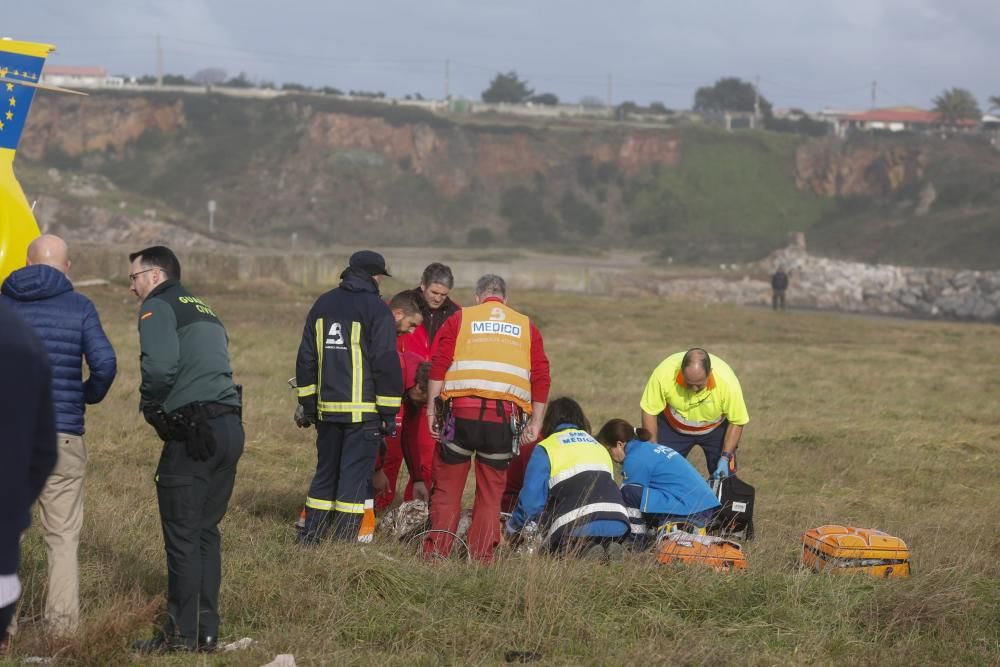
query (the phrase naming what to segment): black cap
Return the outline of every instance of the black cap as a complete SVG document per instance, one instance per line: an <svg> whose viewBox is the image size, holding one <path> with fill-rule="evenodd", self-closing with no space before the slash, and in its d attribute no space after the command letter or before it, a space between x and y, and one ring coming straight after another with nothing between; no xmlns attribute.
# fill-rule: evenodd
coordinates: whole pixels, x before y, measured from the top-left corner
<svg viewBox="0 0 1000 667"><path fill-rule="evenodd" d="M369 250L363 250L354 253L350 258L349 263L350 268L363 271L373 276L379 275L392 276L386 270L385 261L384 257L379 253Z"/></svg>

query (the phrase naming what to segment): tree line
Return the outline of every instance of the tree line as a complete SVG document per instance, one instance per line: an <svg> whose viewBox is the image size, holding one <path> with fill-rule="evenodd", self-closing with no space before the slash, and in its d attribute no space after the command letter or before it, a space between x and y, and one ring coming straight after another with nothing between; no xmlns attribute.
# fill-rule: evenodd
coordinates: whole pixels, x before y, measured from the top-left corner
<svg viewBox="0 0 1000 667"><path fill-rule="evenodd" d="M804 112L793 108L789 118L778 118L774 116L772 103L751 83L736 77L722 77L710 86L699 87L694 94L693 110L700 113L755 112L759 114L767 129L813 135L820 135L826 133L826 124L812 119ZM513 70L503 73L497 73L480 96L483 102L497 104L535 104L553 106L560 104L558 96L550 92L536 92L526 80ZM979 121L983 114L977 98L967 89L953 86L932 99L933 110L940 115L943 125L958 125L971 120ZM187 85L279 89L273 82L253 82L244 71L230 78L222 68L210 67L198 71L190 78L183 75L165 74L162 82L167 85ZM675 113L661 102L653 102L645 107L626 100L615 107L616 116L620 118L637 115L670 115ZM280 90L343 95L344 91L332 86L312 87L292 82L281 84ZM352 97L385 98L386 94L381 91L351 90L346 93ZM604 102L595 96L587 96L580 101L584 107L604 107ZM1000 95L988 97L988 111L1000 110ZM155 84L156 77L145 75L136 80L141 84ZM421 100L425 99L419 92L403 98Z"/></svg>

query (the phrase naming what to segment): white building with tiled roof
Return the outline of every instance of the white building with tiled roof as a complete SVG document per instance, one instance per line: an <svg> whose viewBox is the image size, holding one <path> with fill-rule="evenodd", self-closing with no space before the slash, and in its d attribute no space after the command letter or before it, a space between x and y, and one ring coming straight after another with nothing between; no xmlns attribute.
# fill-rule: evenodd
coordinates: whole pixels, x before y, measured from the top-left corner
<svg viewBox="0 0 1000 667"><path fill-rule="evenodd" d="M124 79L120 77L109 77L106 68L98 67L53 65L46 64L42 72L41 83L53 86L72 88L93 88L120 87L124 85Z"/></svg>

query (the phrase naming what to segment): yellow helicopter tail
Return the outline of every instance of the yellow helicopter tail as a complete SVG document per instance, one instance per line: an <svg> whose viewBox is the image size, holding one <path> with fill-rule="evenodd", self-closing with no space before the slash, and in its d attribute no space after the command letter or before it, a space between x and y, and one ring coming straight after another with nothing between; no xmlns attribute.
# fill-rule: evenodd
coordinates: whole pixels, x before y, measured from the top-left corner
<svg viewBox="0 0 1000 667"><path fill-rule="evenodd" d="M25 264L28 244L40 234L30 206L13 171L13 162L19 140L24 127L45 60L54 47L47 44L24 42L3 38L0 42L0 281Z"/></svg>

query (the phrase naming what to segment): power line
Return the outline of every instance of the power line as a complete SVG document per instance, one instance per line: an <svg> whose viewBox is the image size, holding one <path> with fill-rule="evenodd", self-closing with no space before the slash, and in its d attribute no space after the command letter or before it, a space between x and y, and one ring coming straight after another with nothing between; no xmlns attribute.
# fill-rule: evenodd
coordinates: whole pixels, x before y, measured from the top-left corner
<svg viewBox="0 0 1000 667"><path fill-rule="evenodd" d="M441 58L381 59L329 56L312 53L258 49L164 35L160 37L160 49L153 52L172 56L213 58L225 61L232 66L235 57L251 57L265 64L294 63L307 72L319 66L347 66L368 70L390 69L395 72L418 74L441 74ZM86 53L88 58L96 54L138 55L149 51L114 47L137 41L147 41L157 36L152 34L104 35L49 35L46 39L53 42L64 40L72 43L101 42L103 47ZM597 90L611 87L610 78L601 75L560 71L533 71L523 70L524 79L545 86L561 85L590 86ZM760 76L758 81L766 87L809 98L831 98L857 94L872 87L874 100L874 84L869 82L845 88L819 90ZM682 81L616 74L613 81L615 90L647 89L652 94L658 89L684 89L689 90L708 85L705 81ZM478 62L448 58L445 63L446 91L450 92L455 74L472 71L499 73L518 70L512 67L499 67ZM881 86L879 92L898 103L912 104L902 100ZM75 54L85 49L82 44L63 51L60 55Z"/></svg>
<svg viewBox="0 0 1000 667"><path fill-rule="evenodd" d="M83 35L45 35L38 40L47 43L59 41L97 41L120 40L143 40L145 41L156 35L151 33L147 34L142 34L132 33L134 34L114 35L95 35L91 34Z"/></svg>
<svg viewBox="0 0 1000 667"><path fill-rule="evenodd" d="M404 60L396 59L391 60L353 59L337 58L312 54L306 54L260 50L228 45L211 43L185 39L164 37L165 41L227 51L241 52L251 55L272 58L341 64L379 63L396 65L410 63L417 63L440 64L440 59L418 59L408 58Z"/></svg>
<svg viewBox="0 0 1000 667"><path fill-rule="evenodd" d="M910 101L905 100L895 95L887 89L882 85L879 85L879 89L882 94L887 97L899 104L906 106L919 107L919 105L915 104Z"/></svg>
<svg viewBox="0 0 1000 667"><path fill-rule="evenodd" d="M783 83L764 77L760 77L760 81L775 87L799 94L823 96L822 95L836 96L868 90L870 84L868 83L844 89L832 90L815 90L805 89Z"/></svg>

